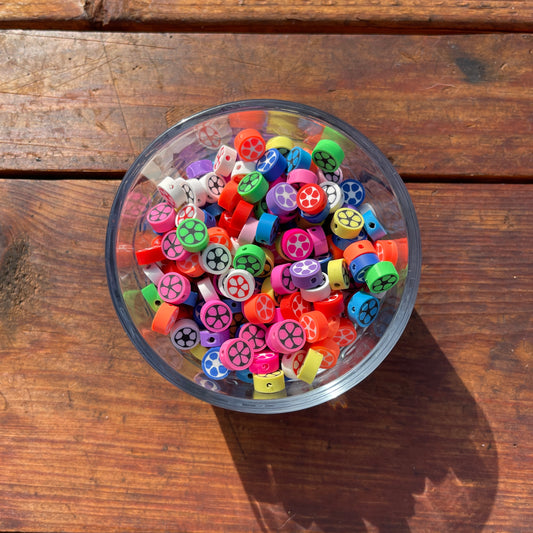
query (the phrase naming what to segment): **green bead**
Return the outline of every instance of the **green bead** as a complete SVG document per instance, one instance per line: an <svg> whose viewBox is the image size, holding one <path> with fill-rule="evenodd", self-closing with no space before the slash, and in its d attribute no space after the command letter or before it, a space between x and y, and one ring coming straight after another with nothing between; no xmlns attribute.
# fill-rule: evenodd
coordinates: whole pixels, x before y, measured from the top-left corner
<svg viewBox="0 0 533 533"><path fill-rule="evenodd" d="M263 175L257 171L253 171L242 178L238 186L238 192L244 200L250 203L255 203L261 200L266 194L268 192L269 186L268 182Z"/></svg>
<svg viewBox="0 0 533 533"><path fill-rule="evenodd" d="M256 276L262 273L264 269L266 260L266 255L263 249L256 245L252 244L248 244L237 248L233 262L233 267L236 269L241 269L246 270L254 276Z"/></svg>
<svg viewBox="0 0 533 533"><path fill-rule="evenodd" d="M371 292L376 293L383 292L393 287L398 282L399 278L398 272L392 262L388 261L382 261L371 266L367 271L365 275L365 281Z"/></svg>
<svg viewBox="0 0 533 533"><path fill-rule="evenodd" d="M338 168L344 159L344 153L341 147L334 141L327 139L321 139L316 145L312 153L312 158L315 164L322 170L326 172L332 172L338 169Z"/></svg>
<svg viewBox="0 0 533 533"><path fill-rule="evenodd" d="M254 212L255 218L259 220L261 217L261 215L268 212L268 207L266 203L266 199L264 198L256 204L254 208Z"/></svg>
<svg viewBox="0 0 533 533"><path fill-rule="evenodd" d="M176 231L177 236L184 249L191 252L198 252L206 248L209 241L209 236L205 223L197 219L184 219L179 225Z"/></svg>
<svg viewBox="0 0 533 533"><path fill-rule="evenodd" d="M152 310L156 312L161 304L162 302L161 298L154 283L152 283L140 290L144 298L149 305Z"/></svg>

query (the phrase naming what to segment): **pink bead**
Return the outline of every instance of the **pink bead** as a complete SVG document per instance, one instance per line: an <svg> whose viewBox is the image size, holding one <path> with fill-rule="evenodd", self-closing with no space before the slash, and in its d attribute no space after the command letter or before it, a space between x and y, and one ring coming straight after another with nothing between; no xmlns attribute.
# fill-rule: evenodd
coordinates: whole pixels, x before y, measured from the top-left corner
<svg viewBox="0 0 533 533"><path fill-rule="evenodd" d="M254 355L251 365L249 367L250 372L254 374L267 374L275 371L279 369L280 362L278 353L270 352L263 352Z"/></svg>
<svg viewBox="0 0 533 533"><path fill-rule="evenodd" d="M286 295L294 293L298 290L294 284L289 270L290 266L290 263L284 263L286 264L277 265L272 269L270 278L272 287L275 292L280 295Z"/></svg>
<svg viewBox="0 0 533 533"><path fill-rule="evenodd" d="M237 239L239 245L252 244L254 241L257 229L259 223L257 219L250 217L246 222L243 227Z"/></svg>
<svg viewBox="0 0 533 533"><path fill-rule="evenodd" d="M209 331L215 332L219 332L229 328L233 317L230 307L225 303L219 300L211 300L203 305L199 315L202 322Z"/></svg>
<svg viewBox="0 0 533 533"><path fill-rule="evenodd" d="M318 182L318 178L316 174L310 170L306 169L297 168L288 173L287 179L287 183L294 185L298 187L307 184L315 184Z"/></svg>
<svg viewBox="0 0 533 533"><path fill-rule="evenodd" d="M158 233L163 233L175 228L175 211L173 207L166 203L159 203L152 208L149 212L147 218L148 221L153 230Z"/></svg>
<svg viewBox="0 0 533 533"><path fill-rule="evenodd" d="M297 321L288 319L290 320L284 320L271 326L268 331L266 340L268 345L272 350L281 352L282 353L291 353L299 350L304 346L306 341L305 332L302 327Z"/></svg>
<svg viewBox="0 0 533 533"><path fill-rule="evenodd" d="M326 238L326 234L321 226L315 226L307 229L307 232L310 237L313 244L314 251L314 255L317 256L328 254L328 244Z"/></svg>
<svg viewBox="0 0 533 533"><path fill-rule="evenodd" d="M275 313L273 322L280 322L284 320L284 318L279 307L278 306L275 310Z"/></svg>
<svg viewBox="0 0 533 533"><path fill-rule="evenodd" d="M281 240L281 248L286 257L294 261L300 261L310 256L313 250L313 245L311 239L305 230L297 228L293 228L284 233Z"/></svg>
<svg viewBox="0 0 533 533"><path fill-rule="evenodd" d="M177 305L184 302L189 297L191 290L190 282L187 278L179 273L174 272L170 272L163 275L159 281L157 290L162 299L166 302L172 304Z"/></svg>
<svg viewBox="0 0 533 533"><path fill-rule="evenodd" d="M249 368L253 360L253 353L252 348L248 342L240 338L235 339L230 339L224 342L220 347L219 356L220 362L228 369L237 371Z"/></svg>

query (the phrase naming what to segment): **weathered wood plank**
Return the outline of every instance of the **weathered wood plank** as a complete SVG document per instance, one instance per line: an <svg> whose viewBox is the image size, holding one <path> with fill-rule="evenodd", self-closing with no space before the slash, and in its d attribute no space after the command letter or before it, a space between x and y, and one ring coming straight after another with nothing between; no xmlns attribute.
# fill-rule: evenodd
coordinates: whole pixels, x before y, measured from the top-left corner
<svg viewBox="0 0 533 533"><path fill-rule="evenodd" d="M0 26L16 28L21 27L67 29L83 24L106 29L123 29L127 31L206 31L271 31L325 33L397 31L530 31L533 20L533 8L530 2L515 0L488 0L433 2L429 0L378 0L371 2L360 0L342 0L335 2L310 1L293 3L258 0L210 0L202 2L159 0L89 0L85 2L56 2L46 4L40 0L24 0L16 2L8 2L0 6Z"/></svg>
<svg viewBox="0 0 533 533"><path fill-rule="evenodd" d="M174 389L142 361L123 332L111 306L105 281L103 247L107 215L118 182L99 180L0 180L0 531L262 531L266 530L367 531L526 531L533 519L530 503L532 394L529 368L533 351L532 327L533 289L530 279L533 231L530 221L533 185L409 184L422 230L424 266L416 312L398 346L371 377L334 404L282 416L253 416L216 410Z"/></svg>
<svg viewBox="0 0 533 533"><path fill-rule="evenodd" d="M58 29L87 29L89 26L91 14L86 12L83 0L19 0L15 1L8 1L0 3L0 28L10 27L13 28L25 28L30 27L42 29L54 27Z"/></svg>
<svg viewBox="0 0 533 533"><path fill-rule="evenodd" d="M3 172L22 170L123 172L148 143L173 122L210 105L246 98L271 97L302 102L324 109L353 124L377 144L405 177L455 177L522 178L531 176L533 139L531 45L533 36L497 34L449 36L362 35L226 35L130 34L8 31L0 33L0 41L5 58L0 86L0 167Z"/></svg>

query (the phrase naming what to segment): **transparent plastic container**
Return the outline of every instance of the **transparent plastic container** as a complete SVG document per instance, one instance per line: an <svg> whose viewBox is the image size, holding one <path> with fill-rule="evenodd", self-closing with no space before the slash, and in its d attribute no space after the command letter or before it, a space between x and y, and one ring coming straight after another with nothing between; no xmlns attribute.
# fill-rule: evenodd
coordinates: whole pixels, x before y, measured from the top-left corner
<svg viewBox="0 0 533 533"><path fill-rule="evenodd" d="M241 101L220 105L194 115L174 125L149 145L135 161L122 180L111 209L106 236L106 269L111 297L121 323L136 348L148 363L167 380L189 394L217 406L243 412L264 413L280 413L308 408L333 399L356 385L372 373L390 352L403 332L414 306L421 270L421 252L419 228L412 202L401 178L380 150L353 127L329 114L305 105L284 101L262 99ZM153 313L139 291L149 283L135 257L135 250L145 247L155 235L145 221L148 210L161 200L155 186L167 176L186 177L185 168L191 162L201 159L214 159L220 144L231 144L236 132L247 127L257 128L265 139L278 135L288 136L300 146L312 148L323 131L344 149L345 159L341 166L345 178L355 178L362 182L366 191L365 204L370 204L387 232L386 239L393 240L398 250L397 269L401 278L394 287L380 296L380 311L374 322L365 329L357 327L357 341L342 350L337 364L331 369L320 371L311 385L299 380L287 381L285 391L277 395L255 394L252 385L231 377L215 381L202 374L200 362L187 352L178 352L168 337L151 331Z"/></svg>

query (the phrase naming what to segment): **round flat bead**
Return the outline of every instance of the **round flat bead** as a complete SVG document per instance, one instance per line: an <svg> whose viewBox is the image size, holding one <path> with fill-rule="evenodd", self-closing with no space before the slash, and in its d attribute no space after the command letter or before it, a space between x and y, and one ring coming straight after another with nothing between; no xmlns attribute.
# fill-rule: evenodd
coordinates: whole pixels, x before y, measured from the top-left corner
<svg viewBox="0 0 533 533"><path fill-rule="evenodd" d="M297 375L297 379L301 380L311 385L317 374L323 359L323 355L319 352L312 349L309 349L306 354L305 358L299 369L299 371Z"/></svg>
<svg viewBox="0 0 533 533"><path fill-rule="evenodd" d="M327 274L327 270L329 262L329 261L333 260L333 256L328 252L327 254L324 254L316 257L316 260L320 263L322 271Z"/></svg>
<svg viewBox="0 0 533 533"><path fill-rule="evenodd" d="M390 261L393 265L397 265L399 253L398 252L398 247L396 241L392 240L377 240L374 244L375 249L377 254L380 261Z"/></svg>
<svg viewBox="0 0 533 533"><path fill-rule="evenodd" d="M181 273L189 277L195 278L204 275L204 271L201 265L199 253L192 253L178 262L175 263L175 264L179 271Z"/></svg>
<svg viewBox="0 0 533 533"><path fill-rule="evenodd" d="M200 344L197 345L190 350L191 355L201 362L203 358L203 357L207 351L207 348L206 348ZM199 374L202 375L204 374Z"/></svg>
<svg viewBox="0 0 533 533"><path fill-rule="evenodd" d="M313 289L322 283L322 277L323 275L320 263L313 259L308 258L294 263L289 268L292 280L295 286L300 289Z"/></svg>
<svg viewBox="0 0 533 533"><path fill-rule="evenodd" d="M165 260L165 256L161 248L161 245L156 244L149 247L134 251L138 265L147 265Z"/></svg>
<svg viewBox="0 0 533 533"><path fill-rule="evenodd" d="M275 313L275 304L272 298L268 295L264 293L256 294L243 303L243 312L246 319L253 324L267 324L273 321Z"/></svg>
<svg viewBox="0 0 533 533"><path fill-rule="evenodd" d="M334 172L340 165L344 159L344 152L337 143L329 139L321 139L316 145L312 153L312 160L323 172Z"/></svg>
<svg viewBox="0 0 533 533"><path fill-rule="evenodd" d="M229 328L232 320L232 313L228 305L219 300L210 300L203 305L200 312L200 318L206 329L213 332L219 332Z"/></svg>
<svg viewBox="0 0 533 533"><path fill-rule="evenodd" d="M182 186L185 191L187 198L187 202L195 205L199 207L204 206L207 202L207 191L202 184L198 179L190 179L183 182Z"/></svg>
<svg viewBox="0 0 533 533"><path fill-rule="evenodd" d="M343 181L343 173L341 168L338 168L338 169L332 172L325 172L321 170L319 172L319 176L321 175L322 176L324 181L334 182L335 183L339 183Z"/></svg>
<svg viewBox="0 0 533 533"><path fill-rule="evenodd" d="M150 283L150 284L141 289L141 293L144 298L150 307L153 311L157 311L163 300L161 298L154 283Z"/></svg>
<svg viewBox="0 0 533 533"><path fill-rule="evenodd" d="M263 270L263 271L259 276L259 277L264 278L266 278L270 276L275 264L275 259L274 255L272 251L266 248L264 249L265 255L265 264Z"/></svg>
<svg viewBox="0 0 533 533"><path fill-rule="evenodd" d="M279 354L274 352L264 351L265 352L255 353L252 362L249 369L253 374L265 374L269 373L274 372L279 369L280 362L279 359Z"/></svg>
<svg viewBox="0 0 533 533"><path fill-rule="evenodd" d="M193 204L185 204L177 213L175 218L176 228L184 220L188 219L192 219L194 218L199 220L205 223L205 214L200 208Z"/></svg>
<svg viewBox="0 0 533 533"><path fill-rule="evenodd" d="M198 252L206 248L209 241L208 231L205 223L197 219L186 219L181 222L176 231L179 240L185 250L192 252Z"/></svg>
<svg viewBox="0 0 533 533"><path fill-rule="evenodd" d="M274 291L278 294L282 295L286 295L294 293L298 290L293 281L290 270L291 263L283 263L285 264L276 265L272 270L270 277L272 287Z"/></svg>
<svg viewBox="0 0 533 533"><path fill-rule="evenodd" d="M187 203L187 196L183 188L174 178L167 176L159 183L157 187L158 191L161 195L166 201L172 207L178 208Z"/></svg>
<svg viewBox="0 0 533 533"><path fill-rule="evenodd" d="M327 196L323 189L318 184L308 184L300 188L297 194L297 204L301 211L310 215L317 215L323 211L327 203Z"/></svg>
<svg viewBox="0 0 533 533"><path fill-rule="evenodd" d="M253 275L249 272L245 270L230 269L228 273L223 276L223 288L225 293L230 299L241 302L247 300L253 295L255 287L255 281Z"/></svg>
<svg viewBox="0 0 533 533"><path fill-rule="evenodd" d="M339 315L343 313L345 308L344 303L344 298L342 292L338 291L333 291L328 298L323 300L314 302L313 306L316 311L320 311L327 317L333 317Z"/></svg>
<svg viewBox="0 0 533 533"><path fill-rule="evenodd" d="M344 202L350 206L356 208L362 204L365 198L365 190L362 184L358 181L354 179L348 179L341 182L340 186L344 194Z"/></svg>
<svg viewBox="0 0 533 533"><path fill-rule="evenodd" d="M279 218L275 215L268 213L264 213L260 216L256 230L255 238L256 242L269 246L272 245L279 229Z"/></svg>
<svg viewBox="0 0 533 533"><path fill-rule="evenodd" d="M311 239L313 246L313 251L315 256L320 256L328 253L328 246L327 242L326 235L322 227L318 226L314 226L307 229L307 233Z"/></svg>
<svg viewBox="0 0 533 533"><path fill-rule="evenodd" d="M318 178L316 174L310 170L297 168L288 173L286 182L298 188L308 184L318 184Z"/></svg>
<svg viewBox="0 0 533 533"><path fill-rule="evenodd" d="M238 185L238 192L242 198L248 202L253 203L260 201L267 193L269 189L268 182L263 174L258 171L253 171L242 178Z"/></svg>
<svg viewBox="0 0 533 533"><path fill-rule="evenodd" d="M147 220L154 231L158 233L164 233L171 230L175 227L175 211L173 207L167 203L159 203L152 208L148 213Z"/></svg>
<svg viewBox="0 0 533 533"><path fill-rule="evenodd" d="M223 189L226 184L226 182L224 178L216 175L214 172L209 172L203 176L199 180L203 186L207 194L207 198L210 203L217 202Z"/></svg>
<svg viewBox="0 0 533 533"><path fill-rule="evenodd" d="M228 376L230 370L221 363L219 355L219 347L215 347L209 349L204 355L201 363L204 374L210 378L215 380L219 380L223 379Z"/></svg>
<svg viewBox="0 0 533 533"><path fill-rule="evenodd" d="M375 246L367 239L363 240L355 241L348 246L343 252L343 256L347 263L349 264L356 258L361 255L368 253L376 253Z"/></svg>
<svg viewBox="0 0 533 533"><path fill-rule="evenodd" d="M378 293L386 291L393 287L398 282L399 278L398 272L392 262L386 261L381 261L371 266L366 272L365 277L365 281L370 291L374 293Z"/></svg>
<svg viewBox="0 0 533 533"><path fill-rule="evenodd" d="M367 270L373 265L379 262L379 259L375 253L368 253L359 256L349 263L349 267L351 275L355 282L361 284L365 283L365 278Z"/></svg>
<svg viewBox="0 0 533 533"><path fill-rule="evenodd" d="M244 369L246 370L239 371L235 371L235 375L237 379L245 383L253 384L253 373L248 369Z"/></svg>
<svg viewBox="0 0 533 533"><path fill-rule="evenodd" d="M223 178L227 178L230 176L234 166L237 159L237 151L234 149L226 145L224 145L219 148L213 164L213 172L218 176Z"/></svg>
<svg viewBox="0 0 533 533"><path fill-rule="evenodd" d="M237 243L241 246L248 244L252 244L255 239L256 234L258 225L258 221L255 218L251 217L246 221L237 238Z"/></svg>
<svg viewBox="0 0 533 533"><path fill-rule="evenodd" d="M217 332L213 332L208 330L204 330L200 331L200 341L203 346L207 348L216 347L220 347L222 344L224 342L230 338L230 333L229 329Z"/></svg>
<svg viewBox="0 0 533 533"><path fill-rule="evenodd" d="M236 149L240 158L244 161L255 161L261 158L265 151L265 142L258 130L252 128L249 128L242 130L236 135L234 142L235 149Z"/></svg>
<svg viewBox="0 0 533 533"><path fill-rule="evenodd" d="M273 182L285 172L287 168L287 162L284 156L276 149L272 148L265 151L262 157L256 162L256 170L262 174L268 182Z"/></svg>
<svg viewBox="0 0 533 533"><path fill-rule="evenodd" d="M179 315L179 307L163 301L157 310L152 321L151 328L154 332L160 333L164 335L168 335L172 327L175 323Z"/></svg>
<svg viewBox="0 0 533 533"><path fill-rule="evenodd" d="M264 374L253 374L253 382L254 390L259 393L268 394L278 393L285 389L285 377L282 370L276 370L275 372Z"/></svg>
<svg viewBox="0 0 533 533"><path fill-rule="evenodd" d="M201 279L196 282L197 289L204 301L209 302L207 301L218 299L218 294L214 287L212 282L210 278L206 277Z"/></svg>
<svg viewBox="0 0 533 533"><path fill-rule="evenodd" d="M337 210L334 214L331 223L331 231L338 236L344 239L355 239L363 227L364 223L364 219L360 213L353 209L348 207L344 207Z"/></svg>
<svg viewBox="0 0 533 533"><path fill-rule="evenodd" d="M303 299L309 302L315 302L326 299L330 296L331 292L331 288L327 274L322 273L322 283L318 286L314 288L310 289L301 289L301 295Z"/></svg>
<svg viewBox="0 0 533 533"><path fill-rule="evenodd" d="M305 313L298 319L305 332L307 342L314 343L327 337L329 332L329 324L327 319L322 312L316 310Z"/></svg>
<svg viewBox="0 0 533 533"><path fill-rule="evenodd" d="M219 275L223 274L228 271L232 263L232 257L228 248L222 244L214 243L210 243L201 253L200 258L200 262L203 269L210 274Z"/></svg>
<svg viewBox="0 0 533 533"><path fill-rule="evenodd" d="M265 349L266 345L266 339L267 327L261 324L253 324L249 322L242 324L239 328L238 333L238 337L247 341L250 345L254 353L258 353Z"/></svg>
<svg viewBox="0 0 533 533"><path fill-rule="evenodd" d="M219 356L221 363L227 368L231 370L238 371L244 370L249 368L253 359L253 352L249 343L245 340L241 338L226 340L220 347Z"/></svg>
<svg viewBox="0 0 533 533"><path fill-rule="evenodd" d="M190 350L199 344L200 340L200 331L194 320L184 318L177 321L172 328L169 334L170 339L173 345L179 350Z"/></svg>
<svg viewBox="0 0 533 533"><path fill-rule="evenodd" d="M195 161L187 166L185 170L186 174L189 179L198 178L213 170L213 164L209 159L205 159Z"/></svg>
<svg viewBox="0 0 533 533"><path fill-rule="evenodd" d="M378 314L380 304L377 298L369 294L359 291L354 294L349 301L347 307L348 317L362 327L366 327L374 321Z"/></svg>
<svg viewBox="0 0 533 533"><path fill-rule="evenodd" d="M238 183L248 174L255 171L255 163L253 162L237 161L235 164L231 174L231 179L237 183Z"/></svg>
<svg viewBox="0 0 533 533"><path fill-rule="evenodd" d="M266 148L267 150L275 148L280 152L283 157L286 157L290 151L293 147L293 141L289 137L283 136L276 136L269 139L266 143Z"/></svg>
<svg viewBox="0 0 533 533"><path fill-rule="evenodd" d="M327 181L320 184L321 188L323 189L326 194L328 200L329 206L329 213L333 213L339 209L344 205L345 199L343 191L337 183Z"/></svg>
<svg viewBox="0 0 533 533"><path fill-rule="evenodd" d="M286 157L287 161L287 174L298 168L305 169L310 169L312 162L312 158L310 153L300 147L294 147L290 151Z"/></svg>
<svg viewBox="0 0 533 533"><path fill-rule="evenodd" d="M234 181L228 181L222 190L218 199L218 205L231 214L241 199L240 195L238 193L238 184Z"/></svg>
<svg viewBox="0 0 533 533"><path fill-rule="evenodd" d="M364 221L364 228L370 239L374 241L381 239L386 236L386 231L381 223L376 216L373 209L369 208L365 211L362 214Z"/></svg>
<svg viewBox="0 0 533 533"><path fill-rule="evenodd" d="M165 257L170 260L177 261L182 260L191 253L184 249L181 243L178 238L175 230L171 230L164 235L161 241L161 249Z"/></svg>
<svg viewBox="0 0 533 533"><path fill-rule="evenodd" d="M313 245L311 239L306 231L302 229L294 228L284 233L281 239L281 248L285 256L292 261L297 261L305 259L310 256L313 250Z"/></svg>
<svg viewBox="0 0 533 533"><path fill-rule="evenodd" d="M300 316L304 313L312 310L312 304L302 298L301 292L296 292L292 294L282 298L280 302L280 307L279 307L284 319L289 319L298 320Z"/></svg>
<svg viewBox="0 0 533 533"><path fill-rule="evenodd" d="M289 379L296 379L298 373L307 353L307 350L303 349L289 354L283 354L281 361L281 367L285 375Z"/></svg>
<svg viewBox="0 0 533 533"><path fill-rule="evenodd" d="M325 338L312 344L310 348L311 349L319 353L323 356L320 368L327 369L334 367L338 360L340 353L340 348L335 342L330 339Z"/></svg>
<svg viewBox="0 0 533 533"><path fill-rule="evenodd" d="M341 290L348 289L350 284L350 277L349 270L347 262L343 259L336 259L328 262L327 272L330 284L333 290Z"/></svg>
<svg viewBox="0 0 533 533"><path fill-rule="evenodd" d="M163 275L158 284L158 293L163 301L176 305L184 302L190 294L191 290L190 282L187 278L179 273L171 272Z"/></svg>
<svg viewBox="0 0 533 533"><path fill-rule="evenodd" d="M233 259L233 267L236 269L242 269L248 271L254 276L261 274L263 271L266 259L265 252L259 246L252 244L247 244L238 248Z"/></svg>
<svg viewBox="0 0 533 533"><path fill-rule="evenodd" d="M282 353L290 353L300 350L304 345L306 341L305 333L301 325L297 321L288 319L275 324L270 327L267 333L266 341L268 346L273 350Z"/></svg>
<svg viewBox="0 0 533 533"><path fill-rule="evenodd" d="M266 203L270 212L276 215L288 215L295 211L298 207L296 202L297 194L296 190L290 185L286 183L278 183L267 192L266 199Z"/></svg>
<svg viewBox="0 0 533 533"><path fill-rule="evenodd" d="M341 347L345 347L354 343L357 337L357 332L351 320L347 318L343 317L340 320L340 324L338 329L332 340L336 343Z"/></svg>
<svg viewBox="0 0 533 533"><path fill-rule="evenodd" d="M213 228L208 228L209 242L214 243L220 244L224 246L230 250L231 244L230 237L225 229L218 227Z"/></svg>

